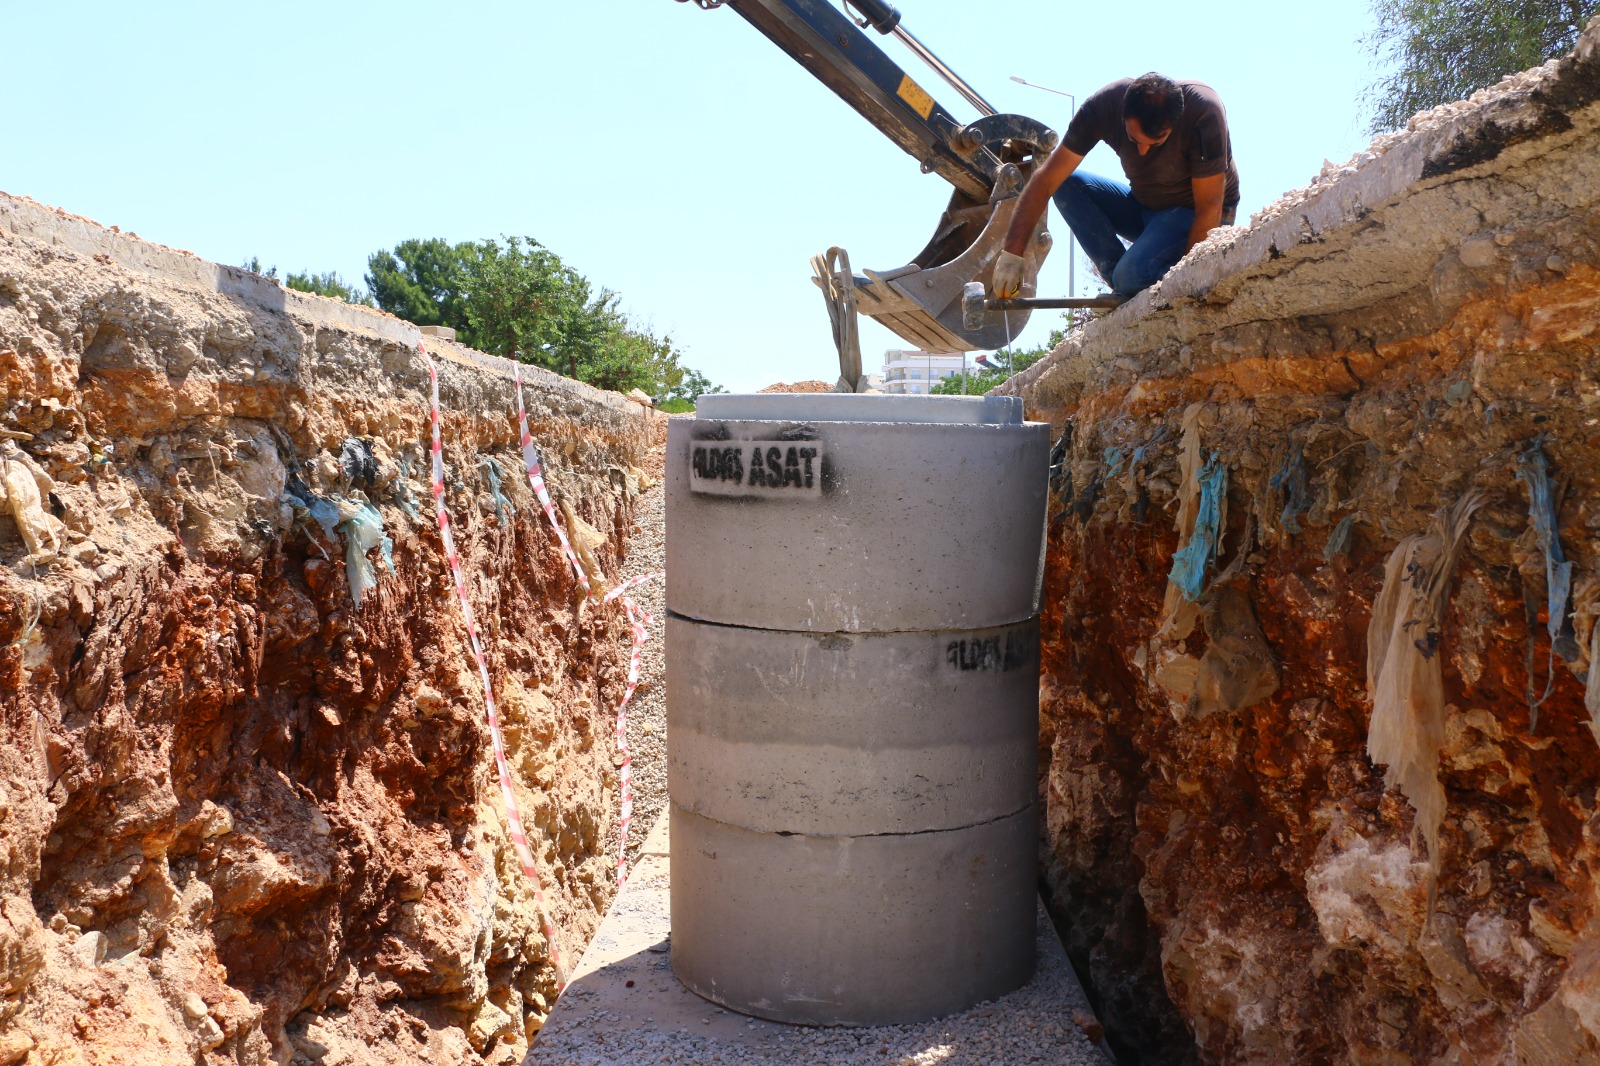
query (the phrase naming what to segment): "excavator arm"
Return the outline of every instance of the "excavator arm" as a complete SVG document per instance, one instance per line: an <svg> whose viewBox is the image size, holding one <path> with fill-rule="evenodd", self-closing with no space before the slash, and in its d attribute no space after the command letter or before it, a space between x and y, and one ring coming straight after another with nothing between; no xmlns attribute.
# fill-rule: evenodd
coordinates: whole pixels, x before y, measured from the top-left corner
<svg viewBox="0 0 1600 1066"><path fill-rule="evenodd" d="M1011 340L1027 322L1028 309L962 313L963 286L974 281L988 282L1023 184L1031 170L1057 143L1054 131L1026 116L999 114L904 27L898 10L883 0L846 0L861 16L858 24L827 0L691 0L700 8L730 7L839 96L883 134L918 161L924 173L937 173L955 189L929 243L904 266L854 277L858 308L903 338L929 351L962 351L997 348ZM978 111L979 119L961 124L863 32L863 27L897 37ZM1024 253L1023 297L1035 294L1037 272L1052 243L1042 215Z"/></svg>

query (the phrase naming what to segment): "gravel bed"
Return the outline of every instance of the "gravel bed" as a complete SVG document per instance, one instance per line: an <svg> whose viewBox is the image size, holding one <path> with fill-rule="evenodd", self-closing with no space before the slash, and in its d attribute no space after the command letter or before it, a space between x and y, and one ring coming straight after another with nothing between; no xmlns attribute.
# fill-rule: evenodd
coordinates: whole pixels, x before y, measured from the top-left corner
<svg viewBox="0 0 1600 1066"><path fill-rule="evenodd" d="M667 805L665 663L665 580L658 578L628 593L654 620L643 652L639 685L628 708L627 737L632 756L634 806L626 855L631 866L647 834ZM665 446L652 448L643 471L655 483L640 495L635 503L634 524L627 546L627 554L619 580L665 570L664 460ZM616 840L614 827L607 841L608 854L616 854ZM625 643L616 652L625 660L630 647Z"/></svg>

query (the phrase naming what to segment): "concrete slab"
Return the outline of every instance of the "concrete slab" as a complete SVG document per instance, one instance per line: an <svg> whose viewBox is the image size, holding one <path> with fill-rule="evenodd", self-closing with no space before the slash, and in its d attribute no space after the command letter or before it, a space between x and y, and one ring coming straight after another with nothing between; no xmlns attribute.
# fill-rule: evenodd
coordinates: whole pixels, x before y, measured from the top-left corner
<svg viewBox="0 0 1600 1066"><path fill-rule="evenodd" d="M524 1062L524 1066L667 1066L671 1064L758 1063L829 1066L933 1066L987 1066L994 1063L1048 1063L1054 1066L1103 1066L1113 1060L1084 1033L1099 1027L1042 906L1037 913L1037 969L1032 980L1016 992L947 1017L919 1024L859 1029L830 1029L788 1025L755 1019L719 1007L689 992L673 975L670 964L670 843L666 816L654 826L627 885L614 904Z"/></svg>

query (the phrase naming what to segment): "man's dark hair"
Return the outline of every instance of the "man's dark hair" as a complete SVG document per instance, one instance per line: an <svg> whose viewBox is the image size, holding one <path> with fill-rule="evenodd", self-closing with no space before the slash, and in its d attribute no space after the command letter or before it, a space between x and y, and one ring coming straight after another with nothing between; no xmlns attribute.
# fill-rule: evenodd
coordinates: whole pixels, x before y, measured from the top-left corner
<svg viewBox="0 0 1600 1066"><path fill-rule="evenodd" d="M1174 129L1182 117L1184 106L1182 89L1171 79L1152 71L1137 78L1126 89L1123 104L1123 117L1137 119L1141 128L1151 137L1157 137Z"/></svg>

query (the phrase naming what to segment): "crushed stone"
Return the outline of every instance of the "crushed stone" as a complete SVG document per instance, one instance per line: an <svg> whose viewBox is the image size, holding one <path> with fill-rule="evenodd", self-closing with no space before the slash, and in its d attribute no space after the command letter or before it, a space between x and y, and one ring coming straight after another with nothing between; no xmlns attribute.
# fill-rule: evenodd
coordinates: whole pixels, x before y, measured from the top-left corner
<svg viewBox="0 0 1600 1066"><path fill-rule="evenodd" d="M637 860L647 832L667 807L665 654L665 579L660 577L637 588L630 595L653 620L649 639L642 652L639 685L628 708L627 735L632 756L634 810L626 856L630 865ZM652 447L643 471L651 483L636 499L626 559L618 579L622 581L653 572L665 572L664 445ZM614 822L607 839L607 854L616 854L616 828ZM626 655L626 644L618 654Z"/></svg>

